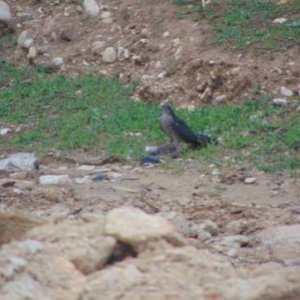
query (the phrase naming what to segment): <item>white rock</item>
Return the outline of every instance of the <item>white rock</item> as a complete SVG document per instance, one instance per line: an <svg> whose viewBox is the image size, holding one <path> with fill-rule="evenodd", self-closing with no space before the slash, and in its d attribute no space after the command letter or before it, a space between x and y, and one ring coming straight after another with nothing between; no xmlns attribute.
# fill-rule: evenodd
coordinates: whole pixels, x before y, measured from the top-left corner
<svg viewBox="0 0 300 300"><path fill-rule="evenodd" d="M27 39L28 33L27 31L22 31L18 37L17 41L18 45L22 46L25 40Z"/></svg>
<svg viewBox="0 0 300 300"><path fill-rule="evenodd" d="M120 173L116 172L112 172L108 175L108 179L111 181L115 182L123 180L123 175Z"/></svg>
<svg viewBox="0 0 300 300"><path fill-rule="evenodd" d="M220 95L218 95L213 98L213 104L217 104L225 101L223 100L226 100L226 95L224 94Z"/></svg>
<svg viewBox="0 0 300 300"><path fill-rule="evenodd" d="M84 10L85 8L86 13L92 17L94 17L98 16L100 9L96 1L94 0L84 0L83 4Z"/></svg>
<svg viewBox="0 0 300 300"><path fill-rule="evenodd" d="M0 170L14 170L16 169L25 171L29 171L34 169L37 168L37 160L34 154L32 153L17 153L12 155L5 159L0 160Z"/></svg>
<svg viewBox="0 0 300 300"><path fill-rule="evenodd" d="M64 65L64 59L61 57L55 57L54 59L53 57L52 64L56 67L60 67Z"/></svg>
<svg viewBox="0 0 300 300"><path fill-rule="evenodd" d="M286 22L288 20L285 18L277 18L273 20L272 23L277 24L282 24Z"/></svg>
<svg viewBox="0 0 300 300"><path fill-rule="evenodd" d="M147 38L148 37L150 33L148 29L147 28L143 28L141 31L141 36L145 38Z"/></svg>
<svg viewBox="0 0 300 300"><path fill-rule="evenodd" d="M30 47L28 52L27 57L29 59L33 59L37 56L37 52L35 47Z"/></svg>
<svg viewBox="0 0 300 300"><path fill-rule="evenodd" d="M0 1L0 22L7 23L9 23L10 22L12 18L10 10L10 8L7 3L3 2L5 1Z"/></svg>
<svg viewBox="0 0 300 300"><path fill-rule="evenodd" d="M165 38L170 36L170 33L167 31L163 33L163 37L165 37Z"/></svg>
<svg viewBox="0 0 300 300"><path fill-rule="evenodd" d="M39 183L42 185L62 185L71 184L71 180L68 175L43 175L39 177Z"/></svg>
<svg viewBox="0 0 300 300"><path fill-rule="evenodd" d="M110 47L106 48L102 54L102 58L103 62L107 63L111 63L115 62L117 58L117 54L115 49L113 47Z"/></svg>
<svg viewBox="0 0 300 300"><path fill-rule="evenodd" d="M12 133L12 129L10 128L4 128L0 130L0 135L3 136L7 135L8 134Z"/></svg>
<svg viewBox="0 0 300 300"><path fill-rule="evenodd" d="M273 104L281 106L286 106L287 104L287 100L283 98L274 98L272 101Z"/></svg>
<svg viewBox="0 0 300 300"><path fill-rule="evenodd" d="M109 24L113 22L114 21L110 18L104 18L106 19L102 19L102 23Z"/></svg>
<svg viewBox="0 0 300 300"><path fill-rule="evenodd" d="M107 214L107 219L105 227L105 233L112 236L121 241L129 244L133 246L137 246L137 245L151 240L164 238L170 241L179 242L178 236L172 223L158 216L153 215L149 215L139 209L130 207L123 207L114 209Z"/></svg>
<svg viewBox="0 0 300 300"><path fill-rule="evenodd" d="M226 254L231 257L234 258L236 258L238 255L238 253L236 249L235 248L231 248L233 249L228 250Z"/></svg>
<svg viewBox="0 0 300 300"><path fill-rule="evenodd" d="M24 48L25 48L29 49L33 44L33 39L28 37L28 32L26 31L22 31L17 40L18 45Z"/></svg>
<svg viewBox="0 0 300 300"><path fill-rule="evenodd" d="M252 184L256 182L256 178L254 177L249 177L245 179L244 182L246 184Z"/></svg>
<svg viewBox="0 0 300 300"><path fill-rule="evenodd" d="M292 90L291 90L286 87L282 86L281 88L280 86L280 92L282 96L284 96L289 97L294 95L292 94L294 94Z"/></svg>
<svg viewBox="0 0 300 300"><path fill-rule="evenodd" d="M105 45L105 42L103 41L97 41L93 43L91 47L91 49L94 55L95 54L102 54L102 49Z"/></svg>
<svg viewBox="0 0 300 300"><path fill-rule="evenodd" d="M32 38L29 38L25 40L22 46L27 49L31 48L34 42Z"/></svg>
<svg viewBox="0 0 300 300"><path fill-rule="evenodd" d="M91 183L92 181L91 177L89 176L85 176L81 178L75 178L74 180L76 184L82 184Z"/></svg>
<svg viewBox="0 0 300 300"><path fill-rule="evenodd" d="M123 60L128 59L130 56L129 50L124 48L125 47L119 47L117 53L118 60L122 61Z"/></svg>
<svg viewBox="0 0 300 300"><path fill-rule="evenodd" d="M101 16L102 19L106 19L111 18L111 13L107 11L106 11L102 13Z"/></svg>
<svg viewBox="0 0 300 300"><path fill-rule="evenodd" d="M80 171L91 171L95 169L95 166L93 165L82 165L78 167L77 170Z"/></svg>
<svg viewBox="0 0 300 300"><path fill-rule="evenodd" d="M19 188L14 188L13 191L15 194L20 195L24 193L24 191Z"/></svg>

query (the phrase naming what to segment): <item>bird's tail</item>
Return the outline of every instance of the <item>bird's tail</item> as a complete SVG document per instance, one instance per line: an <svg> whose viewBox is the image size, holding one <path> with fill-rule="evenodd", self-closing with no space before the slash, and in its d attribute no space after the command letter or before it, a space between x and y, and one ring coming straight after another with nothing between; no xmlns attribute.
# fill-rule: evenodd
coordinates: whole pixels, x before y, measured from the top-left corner
<svg viewBox="0 0 300 300"><path fill-rule="evenodd" d="M218 144L218 140L214 137L211 137L205 134L200 133L196 133L196 137L197 145L195 146L200 147L204 147L208 145L209 144L216 144L214 145Z"/></svg>

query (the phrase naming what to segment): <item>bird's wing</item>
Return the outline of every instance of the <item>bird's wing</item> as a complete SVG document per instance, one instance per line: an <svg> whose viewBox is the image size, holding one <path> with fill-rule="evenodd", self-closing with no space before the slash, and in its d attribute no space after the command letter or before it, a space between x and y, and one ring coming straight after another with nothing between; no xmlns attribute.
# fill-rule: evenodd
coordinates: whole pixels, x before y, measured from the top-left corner
<svg viewBox="0 0 300 300"><path fill-rule="evenodd" d="M197 138L196 134L192 131L184 121L177 117L175 119L174 117L172 124L171 123L172 128L178 137L184 141L188 143L195 143L197 139Z"/></svg>

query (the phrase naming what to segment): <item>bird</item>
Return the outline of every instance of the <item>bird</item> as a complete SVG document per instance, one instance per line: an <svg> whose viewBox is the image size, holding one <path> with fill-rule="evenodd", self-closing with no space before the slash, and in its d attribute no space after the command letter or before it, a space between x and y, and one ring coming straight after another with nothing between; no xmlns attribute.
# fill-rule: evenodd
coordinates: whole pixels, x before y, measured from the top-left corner
<svg viewBox="0 0 300 300"><path fill-rule="evenodd" d="M175 114L173 110L169 104L162 104L162 113L159 119L159 124L161 129L170 139L170 144L175 147L176 150L174 151L175 155L179 154L181 151L180 145L182 141L190 145L194 148L201 148L213 143L217 143L217 139L207 136L209 135L199 133L195 133L186 123Z"/></svg>

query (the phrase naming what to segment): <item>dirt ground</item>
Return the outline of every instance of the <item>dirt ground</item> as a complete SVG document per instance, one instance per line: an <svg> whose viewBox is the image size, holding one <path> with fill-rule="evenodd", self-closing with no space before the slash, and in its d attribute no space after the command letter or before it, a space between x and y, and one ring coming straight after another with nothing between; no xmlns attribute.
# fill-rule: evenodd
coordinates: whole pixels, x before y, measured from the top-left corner
<svg viewBox="0 0 300 300"><path fill-rule="evenodd" d="M218 101L237 102L244 96L252 94L260 87L263 92L276 96L281 85L285 85L296 92L299 82L300 59L298 50L294 49L284 54L274 54L272 58L264 56L258 57L250 50L245 53L228 53L223 49L210 47L208 41L212 35L212 29L200 15L197 21L176 18L176 14L181 8L168 1L149 0L145 1L127 0L102 1L102 10L111 12L112 20L106 23L100 18L89 18L75 1L50 1L8 1L17 16L17 35L26 30L33 39L37 54L33 61L27 58L27 51L18 46L5 48L4 57L16 64L50 64L54 57L64 57L65 65L59 72L74 76L91 71L119 76L126 83L137 79L141 81L141 86L136 96L148 100L159 102L166 99L179 106L187 107L191 106L215 105ZM68 217L73 218L84 212L104 212L122 205L130 205L141 208L150 213L160 214L171 219L199 224L208 219L217 223L220 232L217 238L232 234L228 224L236 219L249 222L239 233L253 236L257 232L274 225L280 225L300 223L300 182L284 173L270 175L253 170L234 173L216 172L215 166L203 166L193 161L173 161L171 167L167 165L145 167L133 162L126 164L115 163L99 166L91 163L89 167L79 167L88 163L69 163L49 158L41 160L41 170L17 175L21 178L7 178L7 174L1 174L1 211L20 211L51 220ZM104 49L94 49L97 41L104 41L105 46L128 49L130 55L110 64L102 63L100 54ZM254 242L240 249L238 263L258 263L272 260L271 256L259 254ZM73 180L73 184L55 187L46 187L38 184L38 177L43 174L67 174ZM110 175L114 172L121 174L123 179L91 181L91 177L98 172ZM192 243L204 247L187 228L179 228ZM254 183L246 184L245 178L255 177ZM81 160L83 154L78 153ZM86 160L90 158L84 154Z"/></svg>

